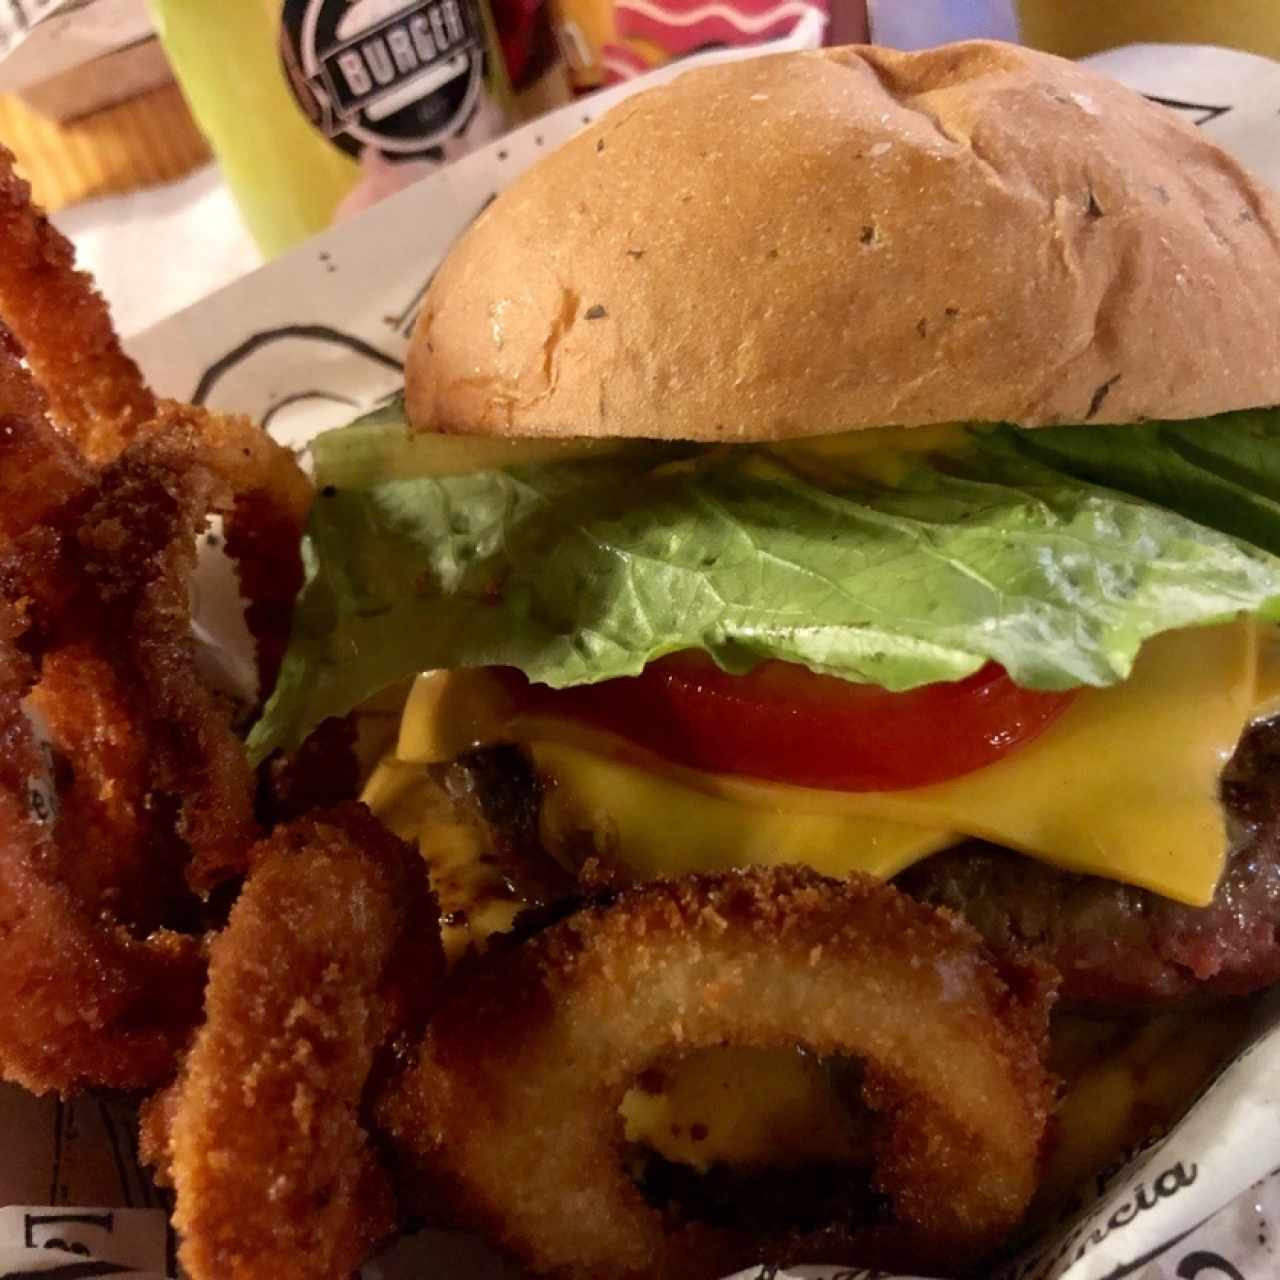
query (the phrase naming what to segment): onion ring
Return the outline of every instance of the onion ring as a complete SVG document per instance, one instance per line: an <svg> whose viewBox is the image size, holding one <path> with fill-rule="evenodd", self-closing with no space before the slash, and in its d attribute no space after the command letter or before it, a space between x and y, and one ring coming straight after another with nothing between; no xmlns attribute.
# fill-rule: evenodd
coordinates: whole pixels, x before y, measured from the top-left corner
<svg viewBox="0 0 1280 1280"><path fill-rule="evenodd" d="M312 492L293 455L246 419L156 399L118 343L104 301L75 265L71 245L32 204L8 152L0 148L0 307L14 331L0 325L0 600L6 617L0 652L0 716L11 746L0 783L7 823L0 842L0 1074L34 1090L68 1093L88 1085L145 1088L168 1078L198 1019L204 966L199 936L213 917L203 900L219 883L242 874L259 829L253 815L254 779L232 725L232 707L205 687L197 674L189 595L197 541L210 514L222 515L230 552L241 558L262 677L273 681L294 592L301 578L300 539Z"/></svg>
<svg viewBox="0 0 1280 1280"><path fill-rule="evenodd" d="M21 701L37 677L33 664L17 647L25 626L12 605L0 600L0 1075L39 1093L55 1088L65 1093L88 1082L126 1088L164 1078L199 1015L204 966L196 939L161 930L139 939L126 927L100 918L97 910L75 896L57 870L67 862L53 823L41 820L32 785L45 772L41 748ZM93 856L90 846L76 850L80 857Z"/></svg>
<svg viewBox="0 0 1280 1280"><path fill-rule="evenodd" d="M206 513L231 501L224 484L199 461L199 441L187 433L140 441L107 465L92 467L42 416L26 413L39 399L13 352L0 349L0 395L12 411L0 419L0 597L8 608L0 707L10 744L0 785L9 818L0 857L0 1074L37 1091L70 1092L85 1086L144 1087L165 1079L198 1018L204 969L198 937L203 909L195 893L244 870L249 847L258 833L252 810L254 782L227 708L199 681L190 626L188 583ZM51 755L47 761L28 712L43 720Z"/></svg>
<svg viewBox="0 0 1280 1280"><path fill-rule="evenodd" d="M868 880L834 881L800 868L773 868L656 882L625 891L609 905L584 909L519 945L493 952L456 976L423 1041L418 1061L383 1099L378 1116L400 1149L420 1211L484 1231L538 1273L570 1277L716 1276L766 1258L916 1268L965 1265L997 1247L1021 1217L1036 1184L1041 1141L1054 1089L1042 1063L1053 982L1034 965L999 965L967 924ZM634 1078L668 1057L718 1045L788 1047L798 1043L820 1056L853 1056L865 1062L863 1100L882 1120L872 1184L892 1203L892 1220L780 1238L688 1222L673 1226L645 1202L621 1164L619 1103Z"/></svg>
<svg viewBox="0 0 1280 1280"><path fill-rule="evenodd" d="M161 401L158 418L145 429L162 439L174 434L198 440L200 460L232 491L234 501L224 513L224 547L236 565L241 593L247 602L245 620L256 645L260 694L264 697L274 686L288 641L294 601L303 583L301 543L314 491L293 454L244 415L216 414L202 408L171 401Z"/></svg>
<svg viewBox="0 0 1280 1280"><path fill-rule="evenodd" d="M0 266L0 310L25 350L29 364L47 395L55 419L91 461L114 458L138 433L142 425L156 417L156 402L134 362L124 354L112 325L108 308L89 276L75 268L73 247L41 211L31 204L29 185L15 174L13 154L0 145Z"/></svg>
<svg viewBox="0 0 1280 1280"><path fill-rule="evenodd" d="M215 414L203 408L156 398L120 345L106 303L87 274L76 269L74 247L30 201L30 187L14 173L12 154L0 145L0 280L0 310L13 332L5 331L5 342L18 343L44 392L11 407L30 416L47 406L60 430L88 461L101 464L115 460L130 445L146 439L199 441L202 461L235 495L226 513L227 549L240 570L242 589L249 602L246 621L259 649L260 688L271 689L285 648L292 603L303 580L299 544L311 499L311 487L292 453L244 416ZM0 387L0 400L12 399Z"/></svg>
<svg viewBox="0 0 1280 1280"><path fill-rule="evenodd" d="M181 1261L193 1280L238 1280L264 1276L325 1280L352 1273L396 1224L392 1186L366 1131L361 1112L367 1082L376 1088L398 1056L419 1037L444 969L436 907L421 858L355 803L283 826L254 849L252 871L232 911L228 926L212 943L206 1017L176 1085L148 1104L143 1123L143 1155L161 1166L176 1187L175 1225L182 1236Z"/></svg>

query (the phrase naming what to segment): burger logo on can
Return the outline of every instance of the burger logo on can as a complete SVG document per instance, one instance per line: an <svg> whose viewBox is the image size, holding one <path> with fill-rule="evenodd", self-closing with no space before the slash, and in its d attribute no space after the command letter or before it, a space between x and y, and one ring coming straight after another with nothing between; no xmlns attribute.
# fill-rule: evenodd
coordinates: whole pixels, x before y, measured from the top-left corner
<svg viewBox="0 0 1280 1280"><path fill-rule="evenodd" d="M281 53L292 91L309 118L339 147L356 156L371 148L398 159L431 156L444 141L464 128L476 108L483 85L484 40L473 0L284 0L281 31Z"/></svg>

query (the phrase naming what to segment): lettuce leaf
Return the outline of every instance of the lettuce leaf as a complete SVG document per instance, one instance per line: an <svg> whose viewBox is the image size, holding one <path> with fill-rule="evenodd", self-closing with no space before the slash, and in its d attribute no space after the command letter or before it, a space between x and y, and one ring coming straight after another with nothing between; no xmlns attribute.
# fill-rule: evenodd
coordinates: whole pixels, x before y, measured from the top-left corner
<svg viewBox="0 0 1280 1280"><path fill-rule="evenodd" d="M1101 427L1063 427L1029 432L1010 427L975 437L986 448L1036 460L1075 477L1140 497L1280 555L1280 410L1236 412L1213 419L1174 423L1152 422L1115 431Z"/></svg>
<svg viewBox="0 0 1280 1280"><path fill-rule="evenodd" d="M305 541L306 580L279 684L249 742L254 757L297 746L314 726L420 669L501 664L517 667L533 680L560 687L631 674L671 650L700 647L733 672L773 657L894 690L961 678L994 659L1026 687L1052 689L1123 681L1145 638L1247 612L1280 619L1280 413L1237 414L1195 423L968 431L961 451L903 454L890 481L818 455L804 462L752 446L705 450L652 445L515 465L460 474L456 456L437 467L424 443L407 464L404 430L393 410L319 439L313 448L320 490Z"/></svg>

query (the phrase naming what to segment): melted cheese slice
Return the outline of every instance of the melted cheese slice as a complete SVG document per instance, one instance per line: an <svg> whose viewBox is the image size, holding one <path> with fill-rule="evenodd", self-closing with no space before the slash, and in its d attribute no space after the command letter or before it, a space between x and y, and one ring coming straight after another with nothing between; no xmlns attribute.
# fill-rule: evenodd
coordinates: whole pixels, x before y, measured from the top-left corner
<svg viewBox="0 0 1280 1280"><path fill-rule="evenodd" d="M982 838L1071 871L1123 881L1193 905L1208 904L1219 877L1227 848L1224 816L1218 798L1218 779L1257 701L1257 627L1244 622L1159 636L1146 645L1127 683L1108 690L1083 690L1060 719L1036 740L993 765L944 783L900 791L853 793L809 790L672 768L623 744L546 721L518 725L542 774L552 780L543 827L554 843L558 822L579 823L607 840L612 833L618 859L640 875L760 862L805 861L830 874L858 869L884 878L964 835Z"/></svg>
<svg viewBox="0 0 1280 1280"><path fill-rule="evenodd" d="M548 783L540 812L540 833L545 847L564 862L572 859L572 849L592 848L607 862L621 864L640 880L685 872L725 870L746 865L773 865L802 862L835 877L859 870L886 879L925 856L957 842L954 832L805 807L803 791L708 774L693 776L615 757L608 736L584 734L575 742L572 728L541 721L524 726L536 734L560 729L562 739L536 737L527 744L539 776Z"/></svg>
<svg viewBox="0 0 1280 1280"><path fill-rule="evenodd" d="M869 1155L868 1135L823 1062L801 1050L766 1049L737 1046L720 1046L703 1050L645 1074L650 1077L627 1093L619 1109L628 1141L642 1144L670 1159L704 1171L713 1165L793 1167L819 1163L857 1165Z"/></svg>
<svg viewBox="0 0 1280 1280"><path fill-rule="evenodd" d="M447 959L454 964L471 946L482 946L491 934L508 931L524 905L513 893L502 872L501 864L491 856L491 837L474 812L455 801L436 772L387 757L374 768L366 782L360 799L401 839L415 841L426 863L441 910L441 935Z"/></svg>
<svg viewBox="0 0 1280 1280"><path fill-rule="evenodd" d="M1225 820L1218 799L1218 776L1264 694L1280 692L1280 659L1268 664L1274 675L1259 689L1259 626L1246 621L1166 634L1146 643L1128 681L1111 689L1086 689L1043 735L998 763L945 783L900 791L847 793L792 787L674 767L616 737L548 718L510 718L499 734L492 693L449 694L450 672L421 676L402 727L397 754L401 760L427 762L460 745L438 716L420 710L477 700L472 724L493 737L524 743L549 784L543 810L543 831L553 852L580 844L583 833L639 876L764 862L805 861L833 875L858 869L884 878L964 836L983 838L1070 871L1100 875L1198 906L1210 902L1226 853Z"/></svg>
<svg viewBox="0 0 1280 1280"><path fill-rule="evenodd" d="M1243 622L1162 636L1146 645L1129 682L1111 690L1086 690L1040 738L998 764L943 784L899 792L848 794L789 787L673 767L618 738L562 721L515 717L499 685L480 672L432 673L419 677L405 706L396 750L371 774L364 799L397 831L418 841L452 921L445 934L452 957L509 925L516 906L495 891L476 831L458 816L424 764L443 762L484 741L523 742L547 785L541 815L543 840L568 861L584 840L644 878L669 872L802 860L832 875L858 869L885 877L966 835L981 836L1061 867L1115 878L1194 904L1210 900L1224 860L1226 836L1217 794L1217 778L1249 719L1280 710L1280 630ZM671 1065L658 1088L632 1089L620 1109L627 1137L697 1169L722 1160L737 1165L856 1159L860 1134L820 1065L785 1052L719 1051ZM1204 1076L1203 1063L1189 1060L1185 1047L1205 1041L1176 1034L1161 1038L1161 1097L1147 1098L1136 1083L1156 1078L1145 1065L1140 1074L1112 1044L1102 1065L1057 1063L1069 1084L1059 1142L1038 1203L1050 1210L1083 1174L1112 1157L1169 1092L1178 1099ZM815 1137L797 1148L795 1134Z"/></svg>

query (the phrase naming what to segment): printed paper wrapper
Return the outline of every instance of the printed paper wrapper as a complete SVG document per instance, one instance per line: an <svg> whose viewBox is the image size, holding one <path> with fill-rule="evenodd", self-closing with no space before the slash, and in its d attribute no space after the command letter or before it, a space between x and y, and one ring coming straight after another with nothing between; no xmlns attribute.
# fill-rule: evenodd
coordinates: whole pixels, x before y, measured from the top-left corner
<svg viewBox="0 0 1280 1280"><path fill-rule="evenodd" d="M166 393L260 416L280 438L300 445L318 429L340 424L396 389L408 334L430 275L453 239L490 200L536 159L628 92L684 72L685 62L562 109L494 143L135 339L132 349L157 388ZM1004 1280L1166 1280L1241 1280L1280 1273L1271 1224L1280 1214L1280 991L1258 1001L1246 1047L1213 1081L1175 1130L1081 1190L1081 1208L1002 1273ZM0 1266L0 1276L174 1275L175 1248L163 1202L137 1166L134 1116L118 1099L40 1100L0 1087L0 1206ZM1280 65L1247 54L1195 47L1139 46L1100 55L1095 65L1190 118L1272 183L1280 186ZM475 1241L426 1233L402 1239L364 1270L365 1280L512 1276ZM854 1269L777 1267L742 1272L743 1277L859 1280L869 1273ZM212 574L198 584L207 605L220 584ZM814 45L819 33L800 30L790 42ZM235 649L235 625L221 638Z"/></svg>

